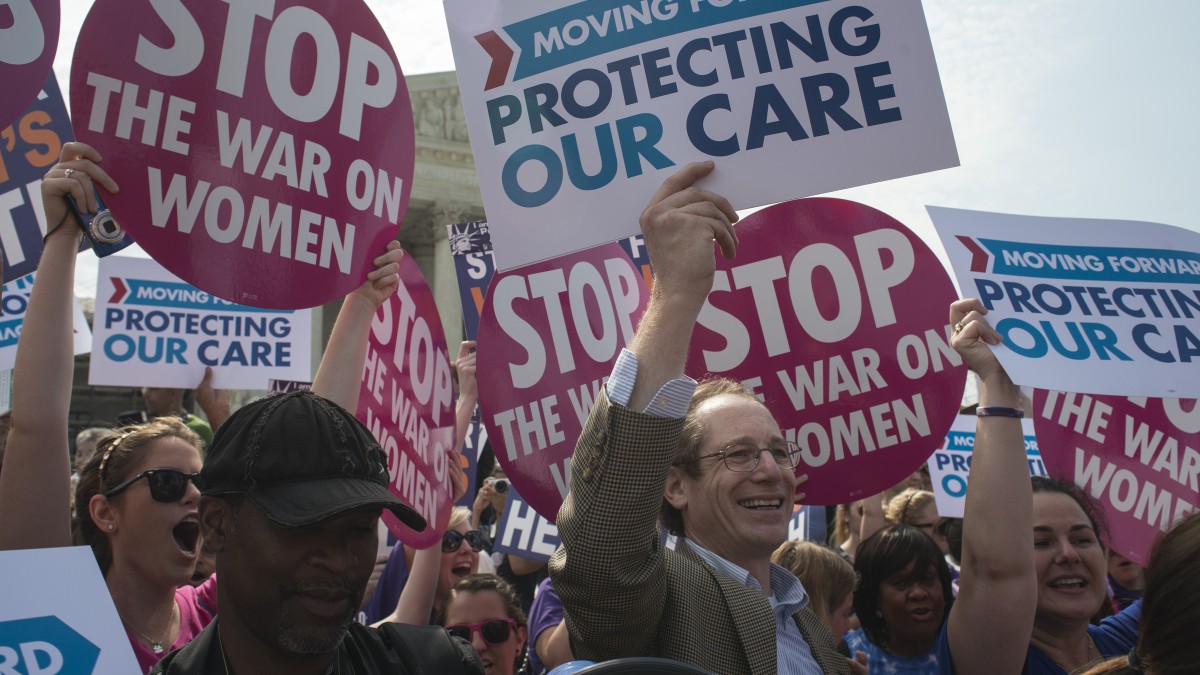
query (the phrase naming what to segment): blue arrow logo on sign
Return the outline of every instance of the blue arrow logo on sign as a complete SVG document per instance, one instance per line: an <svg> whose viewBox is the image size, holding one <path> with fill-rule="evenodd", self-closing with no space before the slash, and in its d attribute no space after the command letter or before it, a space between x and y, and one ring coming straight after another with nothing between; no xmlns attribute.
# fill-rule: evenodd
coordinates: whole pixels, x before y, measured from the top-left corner
<svg viewBox="0 0 1200 675"><path fill-rule="evenodd" d="M0 622L0 672L20 672L29 675L91 675L98 660L100 649L54 615Z"/></svg>

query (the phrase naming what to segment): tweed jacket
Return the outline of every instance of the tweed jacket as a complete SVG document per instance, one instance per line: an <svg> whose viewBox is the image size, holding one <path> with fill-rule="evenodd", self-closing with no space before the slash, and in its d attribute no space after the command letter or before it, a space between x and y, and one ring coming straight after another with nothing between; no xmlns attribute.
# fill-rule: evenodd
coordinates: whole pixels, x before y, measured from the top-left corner
<svg viewBox="0 0 1200 675"><path fill-rule="evenodd" d="M777 672L775 619L767 598L716 571L683 542L674 552L660 543L657 520L667 474L684 422L638 414L608 399L603 387L579 440L571 466L570 490L557 517L562 544L550 561L550 574L563 603L573 652L577 658L599 661L625 657L656 656L687 662L722 675L772 675ZM807 607L794 616L821 669L828 674L848 674L847 660L837 653L829 631Z"/></svg>

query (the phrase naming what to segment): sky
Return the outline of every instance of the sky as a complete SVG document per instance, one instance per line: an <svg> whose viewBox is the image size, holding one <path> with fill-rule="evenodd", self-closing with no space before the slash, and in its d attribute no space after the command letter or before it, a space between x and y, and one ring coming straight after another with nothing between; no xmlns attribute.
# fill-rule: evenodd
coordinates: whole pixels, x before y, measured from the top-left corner
<svg viewBox="0 0 1200 675"><path fill-rule="evenodd" d="M1200 216L1191 201L1200 174L1193 165L1200 154L1200 127L1193 118L1200 105L1197 90L1200 44L1192 32L1200 22L1200 3L1190 0L1146 0L1139 2L1108 0L923 0L962 166L832 193L880 209L914 229L945 260L924 206L931 205L1043 216L1120 219L1159 222L1200 231ZM404 73L419 74L455 69L441 3L434 0L366 0L389 35ZM91 1L65 0L55 70L65 92L76 38ZM81 255L76 289L79 296L94 296L96 259Z"/></svg>

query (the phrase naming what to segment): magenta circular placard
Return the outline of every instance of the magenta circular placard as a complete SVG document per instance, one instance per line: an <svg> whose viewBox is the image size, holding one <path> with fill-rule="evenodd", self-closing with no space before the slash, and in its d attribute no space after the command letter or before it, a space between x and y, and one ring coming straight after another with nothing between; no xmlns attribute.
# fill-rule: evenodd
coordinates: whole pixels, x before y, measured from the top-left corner
<svg viewBox="0 0 1200 675"><path fill-rule="evenodd" d="M430 288L413 259L407 255L400 260L401 286L373 316L356 416L367 425L386 452L392 492L426 518L429 526L417 533L386 511L383 518L391 531L405 544L424 549L440 540L449 519L453 497L448 475L448 459L458 457L454 443L455 405L450 363L440 317Z"/></svg>
<svg viewBox="0 0 1200 675"><path fill-rule="evenodd" d="M273 3L161 3L97 0L84 22L73 58L70 90L75 136L103 153L104 167L120 185L120 193L104 196L116 217L145 249L167 269L201 289L234 302L262 308L300 308L318 305L348 293L364 281L374 256L397 231L409 198L414 164L414 134L411 108L402 72L382 28L362 0L279 0Z"/></svg>
<svg viewBox="0 0 1200 675"><path fill-rule="evenodd" d="M801 447L801 460L796 472L809 477L798 489L805 504L837 504L878 493L910 474L942 443L959 408L967 371L949 344L948 307L956 297L950 278L932 251L904 225L880 211L846 200L819 198L786 202L752 214L736 225L740 243L736 259L729 261L719 256L714 286L694 332L686 372L695 379L711 374L743 381L761 395L787 436Z"/></svg>
<svg viewBox="0 0 1200 675"><path fill-rule="evenodd" d="M1034 397L1034 429L1049 476L1074 482L1097 500L1102 509L1108 529L1108 544L1115 552L1140 565L1147 566L1156 538L1178 519L1200 507L1200 407L1196 399L1172 399L1092 395L1036 390Z"/></svg>
<svg viewBox="0 0 1200 675"><path fill-rule="evenodd" d="M0 4L0 83L3 83L4 93L0 98L0 130L14 122L36 99L51 70L55 56L59 37L60 7L58 1L13 0Z"/></svg>
<svg viewBox="0 0 1200 675"><path fill-rule="evenodd" d="M614 243L498 274L492 281L479 324L477 371L481 410L493 452L522 497L540 514L553 522L568 488L570 465L576 443L596 395L638 323L648 301L648 292L640 273L619 245Z"/></svg>

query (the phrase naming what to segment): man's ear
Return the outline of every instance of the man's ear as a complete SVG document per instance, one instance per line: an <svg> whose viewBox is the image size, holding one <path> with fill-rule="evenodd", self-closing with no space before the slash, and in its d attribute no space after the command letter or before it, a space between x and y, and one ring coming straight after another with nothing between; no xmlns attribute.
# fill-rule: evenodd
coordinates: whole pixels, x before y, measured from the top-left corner
<svg viewBox="0 0 1200 675"><path fill-rule="evenodd" d="M679 468L673 466L669 470L664 489L664 497L669 504L676 509L682 512L685 508L687 504L687 500L691 479L683 474Z"/></svg>
<svg viewBox="0 0 1200 675"><path fill-rule="evenodd" d="M223 551L232 528L233 518L232 506L224 499L214 497L202 496L199 508L199 524L204 544L211 550L218 553Z"/></svg>

